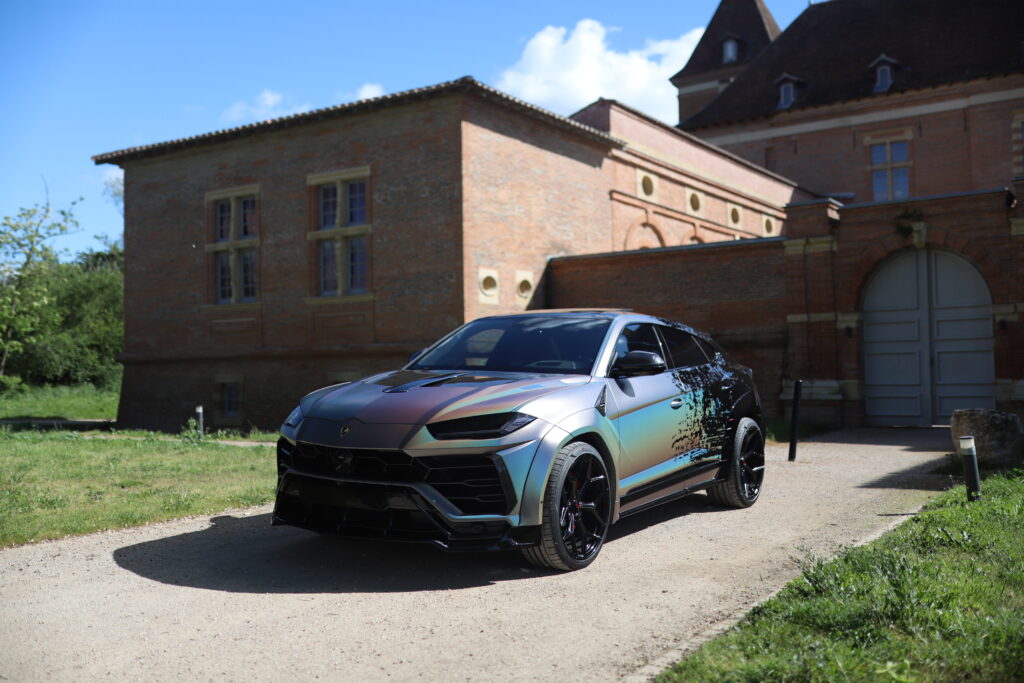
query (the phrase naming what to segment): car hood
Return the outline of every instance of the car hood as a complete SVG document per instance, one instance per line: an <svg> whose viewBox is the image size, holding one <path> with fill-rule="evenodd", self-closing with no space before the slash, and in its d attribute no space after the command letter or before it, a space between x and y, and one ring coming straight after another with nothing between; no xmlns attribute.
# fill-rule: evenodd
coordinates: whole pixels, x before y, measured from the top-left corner
<svg viewBox="0 0 1024 683"><path fill-rule="evenodd" d="M512 412L533 400L591 381L587 375L525 376L519 373L496 373L465 371L435 371L399 370L360 380L304 399L302 409L305 416L328 420L345 421L354 419L367 424L399 424L414 425L491 413Z"/></svg>

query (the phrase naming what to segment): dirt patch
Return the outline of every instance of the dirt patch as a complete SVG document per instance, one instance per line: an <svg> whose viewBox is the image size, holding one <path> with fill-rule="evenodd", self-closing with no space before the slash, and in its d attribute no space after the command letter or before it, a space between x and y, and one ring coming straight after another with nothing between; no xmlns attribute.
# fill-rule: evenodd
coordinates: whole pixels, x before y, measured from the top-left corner
<svg viewBox="0 0 1024 683"><path fill-rule="evenodd" d="M947 430L875 430L829 434L801 446L796 463L786 462L786 447L769 447L765 492L755 507L745 510L721 510L698 495L619 522L597 561L585 570L564 575L525 566L516 554L444 554L426 547L345 541L296 529L269 526L269 506L15 548L0 552L0 678L70 680L100 677L122 680L183 678L269 680L287 677L357 680L644 679L778 589L798 573L791 557L804 549L827 555L899 523L950 482L949 476L930 474L948 448Z"/></svg>

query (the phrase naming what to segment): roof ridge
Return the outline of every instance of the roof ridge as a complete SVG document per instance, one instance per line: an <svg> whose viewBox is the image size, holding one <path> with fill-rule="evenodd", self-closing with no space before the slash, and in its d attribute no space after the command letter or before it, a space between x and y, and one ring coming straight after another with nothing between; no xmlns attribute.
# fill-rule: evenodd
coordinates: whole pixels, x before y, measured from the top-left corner
<svg viewBox="0 0 1024 683"><path fill-rule="evenodd" d="M356 112L404 104L411 101L459 91L472 92L496 99L500 102L549 121L561 127L573 130L614 146L624 146L622 142L600 130L532 104L478 81L473 77L469 75L436 84L325 107L191 136L94 155L92 159L96 164L115 163L130 159L152 156L180 149L219 142L334 117Z"/></svg>

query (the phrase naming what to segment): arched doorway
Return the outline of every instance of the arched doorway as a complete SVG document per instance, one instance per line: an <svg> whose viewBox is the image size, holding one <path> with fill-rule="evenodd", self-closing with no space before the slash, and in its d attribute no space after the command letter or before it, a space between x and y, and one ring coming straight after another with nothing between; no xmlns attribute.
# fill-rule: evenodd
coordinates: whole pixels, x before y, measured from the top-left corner
<svg viewBox="0 0 1024 683"><path fill-rule="evenodd" d="M947 424L954 409L970 407L995 408L993 334L990 292L985 280L973 265L959 255L938 249L921 249L902 253L881 266L874 274L866 287L863 304L865 422L872 425L918 425Z"/></svg>

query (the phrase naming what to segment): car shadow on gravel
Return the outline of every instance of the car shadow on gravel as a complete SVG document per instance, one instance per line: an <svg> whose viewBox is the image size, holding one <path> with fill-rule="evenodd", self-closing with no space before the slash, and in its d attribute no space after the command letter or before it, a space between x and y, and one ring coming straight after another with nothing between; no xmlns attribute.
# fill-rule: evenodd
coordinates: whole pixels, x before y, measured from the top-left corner
<svg viewBox="0 0 1024 683"><path fill-rule="evenodd" d="M119 566L142 577L172 585L240 593L329 593L434 591L479 587L503 581L536 578L560 573L529 566L517 552L446 553L427 545L354 540L288 527L270 527L270 513L245 517L223 516L213 517L209 528L118 548L112 557ZM607 543L685 514L720 510L709 503L704 495L697 495L626 518L611 527Z"/></svg>

